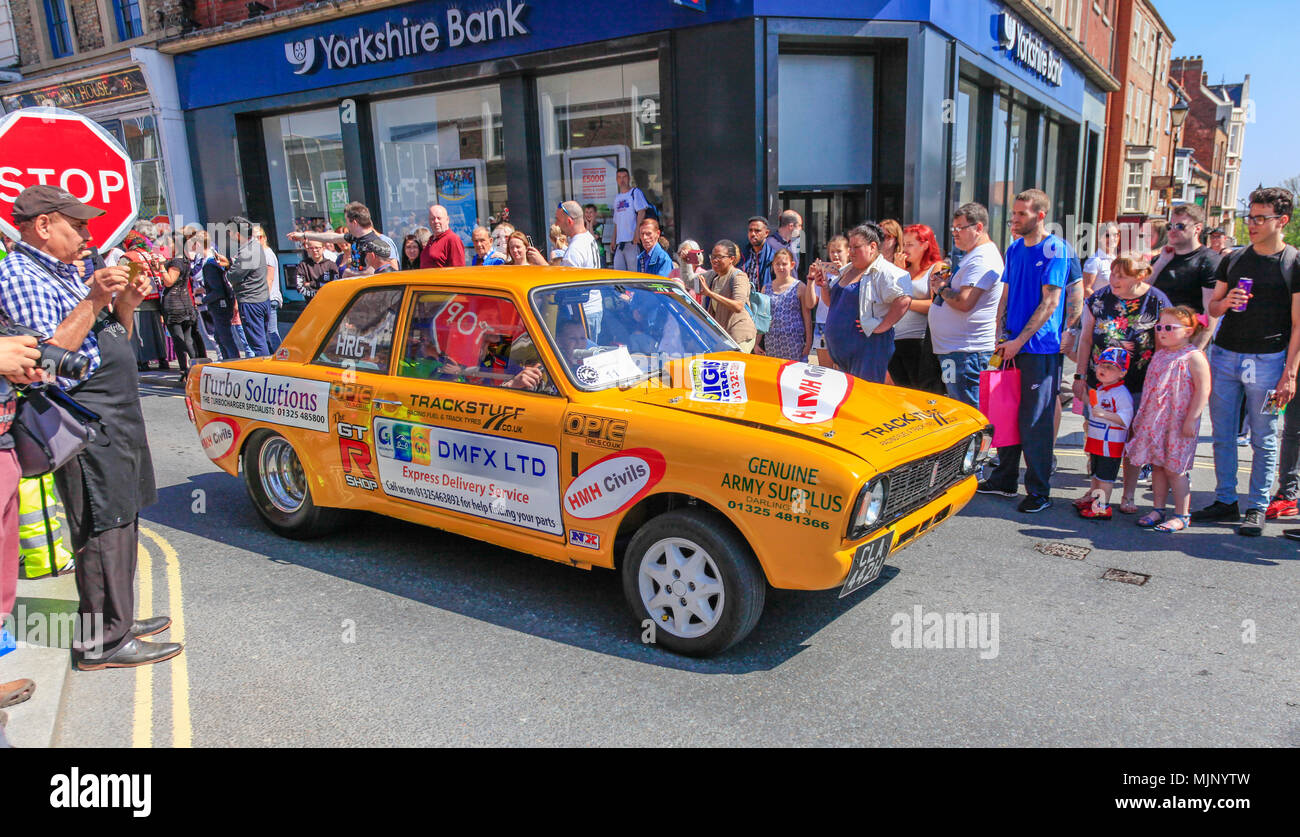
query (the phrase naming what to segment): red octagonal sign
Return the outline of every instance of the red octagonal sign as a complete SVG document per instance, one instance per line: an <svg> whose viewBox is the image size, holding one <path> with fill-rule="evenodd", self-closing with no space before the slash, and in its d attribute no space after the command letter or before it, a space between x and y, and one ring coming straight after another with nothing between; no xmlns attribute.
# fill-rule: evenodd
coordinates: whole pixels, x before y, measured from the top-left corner
<svg viewBox="0 0 1300 837"><path fill-rule="evenodd" d="M137 215L137 194L132 164L125 150L105 129L93 121L72 112L56 108L43 107L19 110L0 118L0 228L14 240L20 237L12 218L13 203L22 190L31 185L46 184L62 187L87 204L106 210L106 214L88 222L92 243L104 251L124 237Z"/></svg>

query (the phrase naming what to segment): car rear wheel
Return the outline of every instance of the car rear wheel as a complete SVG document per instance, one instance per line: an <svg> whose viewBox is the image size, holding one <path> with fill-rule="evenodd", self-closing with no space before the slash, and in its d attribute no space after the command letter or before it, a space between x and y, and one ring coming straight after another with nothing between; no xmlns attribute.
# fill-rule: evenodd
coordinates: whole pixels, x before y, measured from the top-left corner
<svg viewBox="0 0 1300 837"><path fill-rule="evenodd" d="M655 625L654 642L678 653L694 656L707 656L721 653L746 637L758 622L765 602L766 580L747 543L718 515L697 509L677 509L650 520L639 529L629 545L622 564L623 587L629 604L639 620L649 619Z"/></svg>
<svg viewBox="0 0 1300 837"><path fill-rule="evenodd" d="M327 534L337 528L345 516L344 510L318 507L313 502L305 469L290 442L278 433L263 431L251 438L242 453L242 469L247 490L255 507L271 529L282 536L294 539L307 539Z"/></svg>

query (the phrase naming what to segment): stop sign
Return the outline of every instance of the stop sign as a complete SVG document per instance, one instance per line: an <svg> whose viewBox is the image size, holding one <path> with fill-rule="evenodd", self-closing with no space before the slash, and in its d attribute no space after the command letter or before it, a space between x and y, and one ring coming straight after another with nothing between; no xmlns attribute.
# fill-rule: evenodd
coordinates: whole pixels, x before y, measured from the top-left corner
<svg viewBox="0 0 1300 837"><path fill-rule="evenodd" d="M89 221L91 242L104 251L124 237L137 215L136 185L131 160L120 144L100 125L78 114L58 108L40 107L19 110L0 118L0 229L15 240L20 237L12 218L13 204L22 190L31 185L46 184L63 188L88 205L105 210L106 214Z"/></svg>

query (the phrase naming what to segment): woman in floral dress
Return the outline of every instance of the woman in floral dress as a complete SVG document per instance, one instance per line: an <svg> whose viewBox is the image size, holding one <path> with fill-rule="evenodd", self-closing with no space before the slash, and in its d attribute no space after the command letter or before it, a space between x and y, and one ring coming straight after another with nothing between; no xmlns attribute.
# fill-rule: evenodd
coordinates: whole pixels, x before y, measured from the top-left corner
<svg viewBox="0 0 1300 837"><path fill-rule="evenodd" d="M1077 370L1073 386L1074 397L1087 404L1087 391L1098 386L1094 369L1102 351L1110 347L1125 348L1132 359L1123 384L1132 396L1135 409L1140 407L1143 383L1156 348L1154 328L1163 310L1172 306L1167 296L1147 282L1151 272L1150 265L1138 256L1126 255L1113 260L1109 285L1090 296L1085 304L1076 358ZM1127 515L1138 511L1134 499L1139 469L1126 460L1123 469L1123 488L1119 510Z"/></svg>
<svg viewBox="0 0 1300 837"><path fill-rule="evenodd" d="M763 290L770 297L772 318L769 331L761 337L762 353L783 359L807 362L810 353L813 333L809 301L815 301L806 290L804 283L793 274L794 264L792 254L787 250L777 250L772 262L773 281Z"/></svg>

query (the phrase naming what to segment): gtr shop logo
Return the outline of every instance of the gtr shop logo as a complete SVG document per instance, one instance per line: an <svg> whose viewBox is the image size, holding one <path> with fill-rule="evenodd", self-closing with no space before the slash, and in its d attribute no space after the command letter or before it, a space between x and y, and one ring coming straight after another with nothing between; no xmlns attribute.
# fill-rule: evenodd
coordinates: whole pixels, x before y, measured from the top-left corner
<svg viewBox="0 0 1300 837"><path fill-rule="evenodd" d="M689 378L691 389L690 400L717 403L744 403L748 401L744 376L745 361L723 361L699 359L690 361Z"/></svg>
<svg viewBox="0 0 1300 837"><path fill-rule="evenodd" d="M372 468L372 459L370 447L364 440L370 428L360 425L355 425L339 421L335 426L339 437L340 458L344 471L344 478L347 485L371 491L377 489L377 481Z"/></svg>

